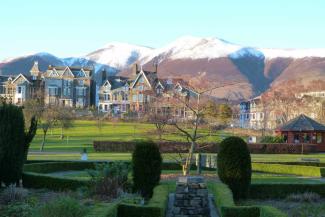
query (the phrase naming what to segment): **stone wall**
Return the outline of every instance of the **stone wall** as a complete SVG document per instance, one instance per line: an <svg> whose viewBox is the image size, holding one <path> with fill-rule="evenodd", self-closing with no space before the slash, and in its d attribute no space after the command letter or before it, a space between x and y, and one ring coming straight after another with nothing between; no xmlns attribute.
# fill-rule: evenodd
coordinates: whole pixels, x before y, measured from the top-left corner
<svg viewBox="0 0 325 217"><path fill-rule="evenodd" d="M175 195L174 204L172 212L172 217L209 217L210 215L208 192L206 184L204 181L203 177L180 177L177 183Z"/></svg>

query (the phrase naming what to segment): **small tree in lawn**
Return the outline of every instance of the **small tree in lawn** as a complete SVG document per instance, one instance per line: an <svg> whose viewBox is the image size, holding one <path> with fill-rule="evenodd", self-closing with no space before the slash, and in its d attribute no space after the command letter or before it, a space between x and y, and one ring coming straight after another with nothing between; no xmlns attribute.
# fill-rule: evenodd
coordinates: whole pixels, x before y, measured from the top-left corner
<svg viewBox="0 0 325 217"><path fill-rule="evenodd" d="M46 138L48 130L56 125L59 117L59 108L55 107L47 107L49 108L45 108L45 109L40 120L40 126L43 132L43 136L42 143L40 149L40 151L43 151L44 149Z"/></svg>
<svg viewBox="0 0 325 217"><path fill-rule="evenodd" d="M63 130L66 129L67 129L73 126L73 117L71 109L67 108L61 108L58 112L57 122L59 126L61 129L61 139L65 138L64 137Z"/></svg>
<svg viewBox="0 0 325 217"><path fill-rule="evenodd" d="M0 106L0 183L3 182L7 185L14 183L19 183L19 179L21 179L23 165L26 159L30 143L34 137L36 133L37 127L37 122L34 116L31 119L30 128L25 131L25 126L23 113L22 108L9 104L4 104Z"/></svg>
<svg viewBox="0 0 325 217"><path fill-rule="evenodd" d="M140 192L142 196L146 199L148 199L152 197L154 187L159 184L161 172L162 158L158 146L154 142L150 141L138 141L136 144L135 149L132 156L133 178L135 192L136 191Z"/></svg>
<svg viewBox="0 0 325 217"><path fill-rule="evenodd" d="M250 187L252 170L251 167L251 159L249 150L245 141L238 137L228 137L221 142L220 146L220 150L218 153L217 163L218 173L220 180L229 186L233 193L234 198L237 200L246 198Z"/></svg>

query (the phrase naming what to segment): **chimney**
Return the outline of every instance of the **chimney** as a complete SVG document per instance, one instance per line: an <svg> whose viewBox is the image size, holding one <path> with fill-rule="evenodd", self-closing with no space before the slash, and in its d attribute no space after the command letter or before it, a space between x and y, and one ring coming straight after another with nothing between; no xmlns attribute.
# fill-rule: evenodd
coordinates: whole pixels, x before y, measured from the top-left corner
<svg viewBox="0 0 325 217"><path fill-rule="evenodd" d="M158 63L154 63L155 74L156 73L158 73Z"/></svg>
<svg viewBox="0 0 325 217"><path fill-rule="evenodd" d="M135 63L132 68L132 74L136 76L139 72L138 65L139 64Z"/></svg>
<svg viewBox="0 0 325 217"><path fill-rule="evenodd" d="M105 69L103 69L102 72L102 82L105 82L107 78L107 74Z"/></svg>

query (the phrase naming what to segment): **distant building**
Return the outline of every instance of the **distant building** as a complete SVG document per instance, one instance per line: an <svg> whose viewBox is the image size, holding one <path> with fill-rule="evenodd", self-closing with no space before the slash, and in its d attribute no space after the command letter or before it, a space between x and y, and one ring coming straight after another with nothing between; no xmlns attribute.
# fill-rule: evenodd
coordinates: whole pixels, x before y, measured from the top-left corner
<svg viewBox="0 0 325 217"><path fill-rule="evenodd" d="M240 119L239 124L241 128L258 129L256 130L260 129L267 128L265 121L264 106L261 100L261 97L257 97L250 100L246 101L240 103L240 112L239 117Z"/></svg>
<svg viewBox="0 0 325 217"><path fill-rule="evenodd" d="M48 70L42 74L43 79L45 84L44 99L45 104L50 105L57 105L71 107L85 108L94 105L94 99L95 93L94 82L92 78L92 69L88 68L80 67L61 67L49 66Z"/></svg>
<svg viewBox="0 0 325 217"><path fill-rule="evenodd" d="M325 98L325 91L312 91L310 92L305 92L299 93L294 96L297 98L302 98L306 96L308 96L320 98Z"/></svg>
<svg viewBox="0 0 325 217"><path fill-rule="evenodd" d="M45 105L62 106L86 108L94 104L95 95L94 82L92 78L92 69L81 67L59 67L49 66L45 72L40 72L37 61L35 61L30 71L29 75L20 74L15 77L0 77L0 97L8 102L21 105L28 99L38 98L42 100Z"/></svg>
<svg viewBox="0 0 325 217"><path fill-rule="evenodd" d="M129 90L130 83L128 79L124 77L116 76L111 76L107 78L106 79L105 73L106 75L106 71L102 71L103 75L102 77L103 83L100 87L99 92L99 110L102 112L109 112L113 114L113 115L117 115L125 113L127 113L130 111Z"/></svg>
<svg viewBox="0 0 325 217"><path fill-rule="evenodd" d="M41 98L41 93L44 87L44 82L41 77L41 74L38 68L38 62L35 62L31 70L29 75L20 74L15 77L8 76L10 77L1 77L0 80L1 87L0 88L0 97L8 103L14 103L12 104L22 105L26 100L38 97Z"/></svg>
<svg viewBox="0 0 325 217"><path fill-rule="evenodd" d="M318 147L319 151L325 151L325 126L318 122L312 119L307 116L302 114L279 127L276 131L279 135L283 136L287 144L288 143L298 143L315 144L319 145Z"/></svg>

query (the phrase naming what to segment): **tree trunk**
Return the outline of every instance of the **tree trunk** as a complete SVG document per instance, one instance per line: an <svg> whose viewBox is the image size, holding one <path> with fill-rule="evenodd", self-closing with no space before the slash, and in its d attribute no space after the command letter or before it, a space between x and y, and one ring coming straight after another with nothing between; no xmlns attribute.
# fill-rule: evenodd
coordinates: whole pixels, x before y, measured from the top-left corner
<svg viewBox="0 0 325 217"><path fill-rule="evenodd" d="M63 134L63 127L61 127L61 139L62 141L64 137Z"/></svg>
<svg viewBox="0 0 325 217"><path fill-rule="evenodd" d="M44 150L45 142L47 131L44 131L43 136L43 138L40 150L42 152Z"/></svg>
<svg viewBox="0 0 325 217"><path fill-rule="evenodd" d="M189 149L188 157L187 157L185 165L183 169L183 175L188 175L190 174L190 170L192 161L193 154L195 149L196 144L193 140L191 143L190 151Z"/></svg>

